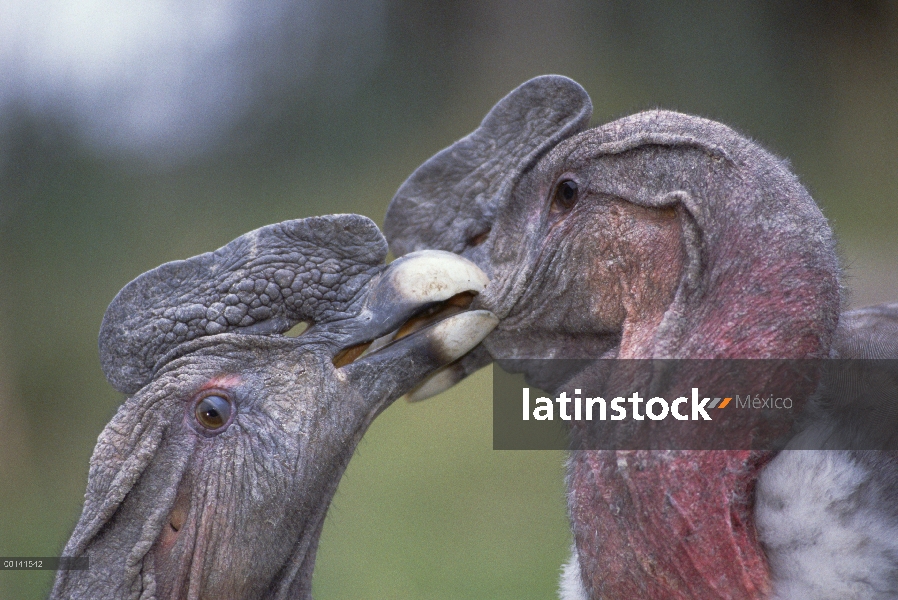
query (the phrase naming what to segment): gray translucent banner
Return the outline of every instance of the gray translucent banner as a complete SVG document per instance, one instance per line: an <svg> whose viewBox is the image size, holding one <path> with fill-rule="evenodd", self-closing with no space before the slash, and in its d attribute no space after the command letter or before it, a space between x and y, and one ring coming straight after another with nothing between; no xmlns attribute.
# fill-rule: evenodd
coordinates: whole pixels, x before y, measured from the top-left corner
<svg viewBox="0 0 898 600"><path fill-rule="evenodd" d="M898 360L532 360L499 361L493 375L494 449L711 450L778 450L783 449L898 450Z"/></svg>

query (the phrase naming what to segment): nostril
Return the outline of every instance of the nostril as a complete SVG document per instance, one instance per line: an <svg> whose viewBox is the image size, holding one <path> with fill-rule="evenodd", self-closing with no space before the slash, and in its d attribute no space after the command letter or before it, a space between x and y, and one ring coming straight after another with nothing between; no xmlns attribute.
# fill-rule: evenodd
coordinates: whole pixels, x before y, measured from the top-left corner
<svg viewBox="0 0 898 600"><path fill-rule="evenodd" d="M487 229L487 230L477 234L472 237L468 240L468 247L475 247L480 245L486 240L490 233L491 229Z"/></svg>
<svg viewBox="0 0 898 600"><path fill-rule="evenodd" d="M283 334L283 335L287 337L297 337L306 331L309 327L309 323L305 321L302 321Z"/></svg>

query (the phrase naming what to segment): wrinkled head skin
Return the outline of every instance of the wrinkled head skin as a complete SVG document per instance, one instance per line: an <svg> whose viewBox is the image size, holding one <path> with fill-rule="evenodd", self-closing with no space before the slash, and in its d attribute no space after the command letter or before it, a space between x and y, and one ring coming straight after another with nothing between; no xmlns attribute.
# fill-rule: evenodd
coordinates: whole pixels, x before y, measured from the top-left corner
<svg viewBox="0 0 898 600"><path fill-rule="evenodd" d="M661 110L643 112L584 132L592 112L589 97L578 84L561 76L543 76L524 83L497 104L476 131L428 160L401 186L388 210L384 232L397 256L426 247L456 252L478 264L493 281L478 303L493 309L503 322L485 342L494 359L548 355L532 341L559 335L581 337L586 359L605 349L627 358L826 356L838 318L839 290L833 239L825 218L785 163L726 126L701 118ZM789 312L790 320L770 318L771 313Z"/></svg>
<svg viewBox="0 0 898 600"><path fill-rule="evenodd" d="M578 84L561 76L543 76L524 83L496 105L477 130L424 163L400 188L388 210L384 231L396 255L428 248L450 250L474 261L492 280L475 305L499 315L501 323L465 361L477 361L456 372L455 380L488 361L523 358L826 358L840 317L839 270L831 231L822 213L784 162L726 126L706 119L660 110L643 112L589 130L590 98ZM569 505L578 558L568 571L589 598L760 598L771 594L771 575L753 524L752 501L757 474L771 456L749 452L585 451L572 453L568 475ZM586 383L599 376L586 369L573 380ZM538 381L545 387L570 382Z"/></svg>
<svg viewBox="0 0 898 600"><path fill-rule="evenodd" d="M100 358L108 379L117 389L130 395L100 436L91 461L83 513L63 555L90 557L89 571L59 571L51 598L124 599L225 598L310 598L312 568L325 513L355 446L376 415L426 376L470 350L496 323L495 317L483 309L458 313L356 359L360 345L390 333L419 311L460 293L479 293L488 281L472 263L444 253L427 252L401 259L384 268L386 241L371 220L357 215L338 215L283 222L251 232L214 252L164 265L135 279L120 292L107 311L100 334ZM302 321L310 327L298 338L281 335Z"/></svg>

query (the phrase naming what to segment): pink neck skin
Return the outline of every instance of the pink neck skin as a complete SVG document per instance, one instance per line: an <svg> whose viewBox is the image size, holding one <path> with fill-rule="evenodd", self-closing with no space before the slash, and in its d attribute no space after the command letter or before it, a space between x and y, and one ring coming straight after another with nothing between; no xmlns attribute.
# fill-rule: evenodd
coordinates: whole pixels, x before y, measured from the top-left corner
<svg viewBox="0 0 898 600"><path fill-rule="evenodd" d="M583 578L591 597L605 599L680 600L725 598L731 600L768 598L771 592L770 572L753 523L754 489L758 474L774 453L751 451L637 451L582 451L573 453L570 465L570 510ZM819 356L829 347L829 335L825 330L825 306L837 288L833 280L786 290L782 284L784 269L800 281L821 281L820 273L803 272L801 265L756 263L729 279L725 274L698 299L685 302L695 310L681 310L687 323L680 340L661 340L665 307L628 306L618 358L651 358L662 347L667 358L803 358Z"/></svg>

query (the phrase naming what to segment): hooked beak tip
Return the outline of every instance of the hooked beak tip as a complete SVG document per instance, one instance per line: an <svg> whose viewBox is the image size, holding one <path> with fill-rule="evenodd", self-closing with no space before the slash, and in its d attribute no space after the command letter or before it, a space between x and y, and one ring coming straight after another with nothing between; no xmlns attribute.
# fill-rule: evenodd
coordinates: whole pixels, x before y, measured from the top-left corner
<svg viewBox="0 0 898 600"><path fill-rule="evenodd" d="M499 319L488 310L474 310L453 316L433 326L431 334L437 351L448 361L455 361L465 355L481 342L499 324ZM450 364L432 374L406 395L409 402L418 402L437 395L450 388L466 377L466 372L456 364Z"/></svg>
<svg viewBox="0 0 898 600"><path fill-rule="evenodd" d="M478 344L498 325L499 320L494 314L487 310L474 310L456 314L433 325L432 337L437 345L436 349L447 362L456 360L471 350Z"/></svg>

